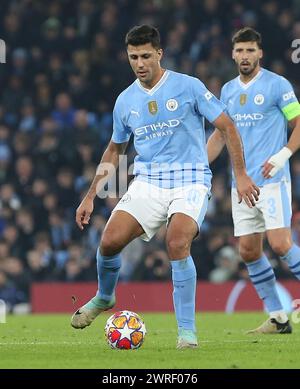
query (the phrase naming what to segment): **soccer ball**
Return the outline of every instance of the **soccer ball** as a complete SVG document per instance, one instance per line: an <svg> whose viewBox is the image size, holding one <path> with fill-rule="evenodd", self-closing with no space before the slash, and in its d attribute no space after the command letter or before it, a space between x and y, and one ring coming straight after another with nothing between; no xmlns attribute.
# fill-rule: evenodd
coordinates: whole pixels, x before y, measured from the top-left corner
<svg viewBox="0 0 300 389"><path fill-rule="evenodd" d="M110 347L114 349L136 349L140 347L143 343L145 338L146 332L146 328L144 322L141 317L137 314L130 311L124 310L115 313L109 317L106 323L105 329L105 333L106 339Z"/></svg>

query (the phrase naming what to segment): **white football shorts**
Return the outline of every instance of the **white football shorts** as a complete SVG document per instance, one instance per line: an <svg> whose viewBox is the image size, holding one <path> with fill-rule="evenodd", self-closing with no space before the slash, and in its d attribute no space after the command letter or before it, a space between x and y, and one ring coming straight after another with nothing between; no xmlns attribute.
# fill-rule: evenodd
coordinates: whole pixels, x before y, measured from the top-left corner
<svg viewBox="0 0 300 389"><path fill-rule="evenodd" d="M232 212L234 227L234 235L239 236L248 235L248 234L265 232L265 231L279 228L290 227L291 223L292 210L291 205L291 182L282 181L277 183L268 184L260 188L260 195L255 207L249 208L243 200L242 203L238 204L238 196L236 188L232 188Z"/></svg>
<svg viewBox="0 0 300 389"><path fill-rule="evenodd" d="M204 218L207 208L209 192L207 187L201 184L194 184L177 188L167 189L159 187L144 181L134 180L124 195L114 209L113 212L120 210L127 212L135 218L146 232L141 237L144 241L149 241L163 224L168 222L171 216L176 213L182 213L189 216L196 221L199 230Z"/></svg>

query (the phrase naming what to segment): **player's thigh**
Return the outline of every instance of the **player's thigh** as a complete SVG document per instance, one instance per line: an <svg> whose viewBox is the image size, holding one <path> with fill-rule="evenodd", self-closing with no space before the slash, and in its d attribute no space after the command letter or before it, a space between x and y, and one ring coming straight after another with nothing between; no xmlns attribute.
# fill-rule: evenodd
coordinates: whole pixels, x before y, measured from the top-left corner
<svg viewBox="0 0 300 389"><path fill-rule="evenodd" d="M166 195L167 191L146 182L135 180L130 186L126 194L122 198L113 211L114 214L117 211L124 211L130 214L139 224L142 228L144 232L141 236L144 241L149 241L167 219L167 210L168 204Z"/></svg>
<svg viewBox="0 0 300 389"><path fill-rule="evenodd" d="M263 205L262 209L266 226L266 230L270 230L286 228L290 228L291 222L292 211L291 204L291 186L289 182L282 182L265 185L262 189L262 197Z"/></svg>
<svg viewBox="0 0 300 389"><path fill-rule="evenodd" d="M290 249L292 245L292 237L290 228L279 228L277 229L267 230L266 235L267 233L267 237L269 244L274 252L278 255L282 256L286 254Z"/></svg>
<svg viewBox="0 0 300 389"><path fill-rule="evenodd" d="M168 212L168 224L166 240L169 254L176 249L177 252L181 247L183 251L189 249L193 240L199 231L207 209L208 201L208 189L202 185L194 185L186 187L180 188L172 190L172 196Z"/></svg>
<svg viewBox="0 0 300 389"><path fill-rule="evenodd" d="M124 211L117 211L113 212L106 225L101 238L100 247L101 253L104 255L112 255L119 252L130 242L134 239L140 236L144 233L143 229L136 219L131 215Z"/></svg>
<svg viewBox="0 0 300 389"><path fill-rule="evenodd" d="M167 243L173 240L178 242L182 242L186 243L190 245L198 232L198 226L195 220L189 216L185 214L181 213L174 213L171 218L167 228L166 239Z"/></svg>
<svg viewBox="0 0 300 389"><path fill-rule="evenodd" d="M263 238L264 234L262 233L254 233L252 234L244 235L239 237L239 251L242 258L245 262L251 262L258 259L262 256L263 250Z"/></svg>
<svg viewBox="0 0 300 389"><path fill-rule="evenodd" d="M231 194L232 208L232 215L234 227L234 236L240 237L257 233L261 233L265 231L265 223L263 214L258 202L255 207L249 208L243 200L240 204L238 197L237 191L234 187Z"/></svg>

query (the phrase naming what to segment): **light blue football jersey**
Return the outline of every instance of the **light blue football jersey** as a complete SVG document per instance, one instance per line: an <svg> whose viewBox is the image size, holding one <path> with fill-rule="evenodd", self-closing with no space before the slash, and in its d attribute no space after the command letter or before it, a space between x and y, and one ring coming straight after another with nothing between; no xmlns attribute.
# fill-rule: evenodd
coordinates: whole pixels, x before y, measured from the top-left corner
<svg viewBox="0 0 300 389"><path fill-rule="evenodd" d="M299 104L291 85L285 78L267 70L262 68L256 76L249 83L245 84L241 81L239 76L224 85L221 92L221 101L227 105L227 112L234 121L240 133L243 144L247 172L258 186L278 182L282 180L290 181L289 163L287 162L283 169L278 172L273 178L265 179L262 174L262 165L274 154L287 144L287 122L300 114ZM233 186L235 186L234 177L233 175Z"/></svg>
<svg viewBox="0 0 300 389"><path fill-rule="evenodd" d="M138 180L143 180L164 188L170 188L188 185L194 183L201 183L210 188L211 184L211 172L209 167L206 149L206 142L204 124L204 117L212 123L224 111L225 107L216 97L209 92L201 81L196 78L183 74L166 70L159 82L150 90L145 89L141 84L138 79L119 95L116 101L113 114L113 128L112 141L116 143L127 142L132 134L134 135L134 144L137 154L134 163L134 174Z"/></svg>

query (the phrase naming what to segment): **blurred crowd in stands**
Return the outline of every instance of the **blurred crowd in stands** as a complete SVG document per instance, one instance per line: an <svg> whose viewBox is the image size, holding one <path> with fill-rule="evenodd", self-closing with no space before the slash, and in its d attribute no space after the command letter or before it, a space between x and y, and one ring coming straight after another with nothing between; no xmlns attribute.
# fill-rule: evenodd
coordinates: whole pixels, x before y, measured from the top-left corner
<svg viewBox="0 0 300 389"><path fill-rule="evenodd" d="M28 301L30 284L35 281L96 281L95 253L105 224L118 199L97 199L90 226L81 233L74 222L75 211L90 184L103 151L111 137L113 104L118 94L135 79L128 64L124 43L125 34L134 24L152 23L160 29L164 51L163 67L199 77L217 97L222 85L237 74L231 55L231 34L243 26L252 26L262 33L265 56L263 66L287 77L292 83L298 96L300 92L299 66L291 61L291 41L300 37L300 0L245 1L217 0L110 0L9 0L0 2L0 38L6 42L6 63L0 65L0 298L14 304ZM233 236L230 194L230 168L226 151L213 165L213 194L200 236L195 240L192 251L197 268L199 279L220 282L248 277L239 257L236 240ZM149 244L137 239L124 250L120 280L169 280L170 276L169 264L164 242L165 232L164 226ZM293 177L293 232L296 243L300 244L300 159L298 154L292 157L291 165ZM278 277L290 277L290 273L265 245L265 249ZM130 146L129 154L132 161L135 150ZM212 130L208 123L207 134Z"/></svg>

